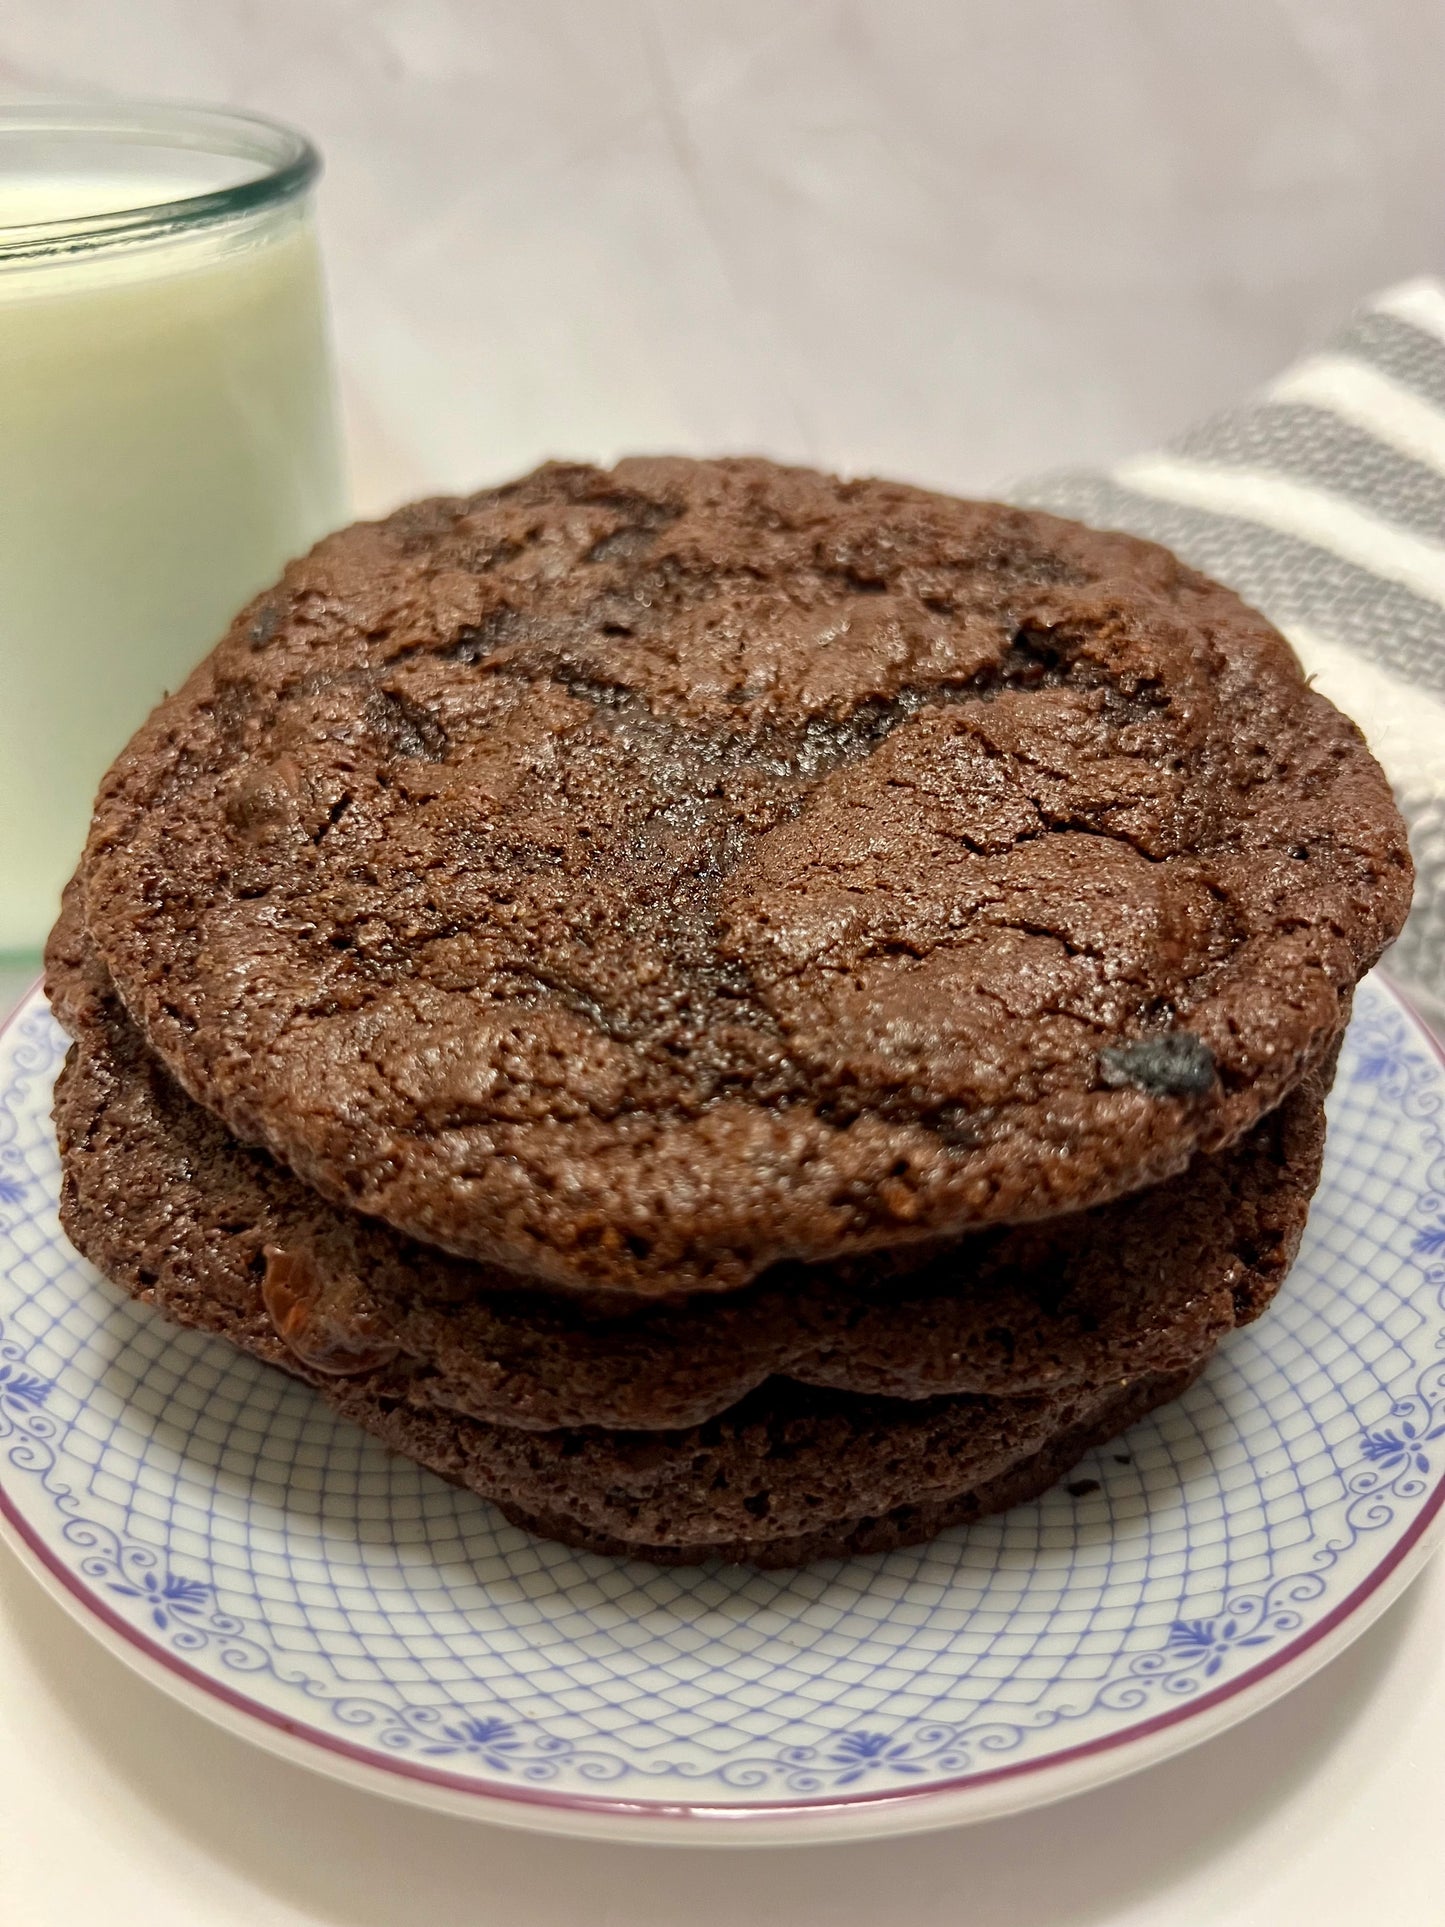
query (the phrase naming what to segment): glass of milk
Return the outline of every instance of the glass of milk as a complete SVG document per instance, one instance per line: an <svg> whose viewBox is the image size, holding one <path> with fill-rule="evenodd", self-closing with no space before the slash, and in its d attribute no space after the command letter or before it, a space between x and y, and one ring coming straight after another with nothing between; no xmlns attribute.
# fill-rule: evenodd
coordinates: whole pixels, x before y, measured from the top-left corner
<svg viewBox="0 0 1445 1927"><path fill-rule="evenodd" d="M149 710L218 638L239 606L345 515L345 500L325 305L314 230L315 150L297 133L249 116L200 109L124 107L0 109L0 956L37 952L83 843L93 794L106 766Z"/></svg>

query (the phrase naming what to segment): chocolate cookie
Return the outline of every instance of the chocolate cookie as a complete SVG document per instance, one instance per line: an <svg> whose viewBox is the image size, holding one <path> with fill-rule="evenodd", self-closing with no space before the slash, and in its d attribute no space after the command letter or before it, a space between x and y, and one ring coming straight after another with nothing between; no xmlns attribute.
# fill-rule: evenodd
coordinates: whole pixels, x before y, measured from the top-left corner
<svg viewBox="0 0 1445 1927"><path fill-rule="evenodd" d="M848 1397L774 1381L707 1425L678 1433L637 1434L588 1430L538 1434L385 1407L364 1391L334 1402L363 1428L447 1478L492 1500L515 1524L587 1550L670 1565L716 1559L768 1568L895 1549L1038 1497L1094 1448L1186 1391L1208 1360L1184 1369L1090 1392L1011 1400L958 1398L915 1402Z"/></svg>
<svg viewBox="0 0 1445 1927"><path fill-rule="evenodd" d="M309 1382L332 1407L397 1450L496 1503L514 1520L571 1544L676 1564L715 1557L773 1566L909 1542L1041 1492L1089 1448L1183 1388L1204 1360L1173 1374L1008 1399L967 1397L903 1400L860 1397L773 1379L704 1424L668 1431L606 1430L592 1426L539 1431L489 1422L431 1406L383 1348L299 1352L284 1338L285 1297L265 1290L262 1277L208 1269L182 1201L169 1246L158 1230L175 1200L147 1192L151 1169L111 1164L112 1189L91 1188L108 1165L103 1147L72 1134L72 1108L85 1051L78 1044L61 1082L58 1110L64 1166L61 1219L75 1245L133 1293L180 1323L220 1334L244 1350ZM209 1218L213 1241L223 1246L228 1234L219 1199Z"/></svg>
<svg viewBox="0 0 1445 1927"><path fill-rule="evenodd" d="M50 995L78 1041L56 1091L68 1230L100 1268L180 1322L225 1333L273 1326L294 1359L332 1377L368 1377L372 1394L422 1413L435 1409L526 1428L675 1429L708 1420L772 1377L902 1399L962 1393L999 1396L1090 1390L1186 1367L1235 1325L1259 1315L1292 1263L1321 1161L1325 1075L1314 1074L1239 1144L1157 1188L1070 1218L805 1268L788 1264L744 1291L626 1309L521 1289L509 1274L421 1246L379 1223L329 1205L263 1152L238 1146L214 1117L185 1096L139 1040L76 924L73 890L51 958Z"/></svg>
<svg viewBox="0 0 1445 1927"><path fill-rule="evenodd" d="M1402 821L1357 730L1313 690L1271 625L1156 546L1022 511L744 460L547 467L510 487L416 507L328 539L243 614L214 653L140 731L104 783L84 864L88 922L130 1012L190 1093L325 1194L456 1253L573 1288L643 1295L744 1286L766 1268L1073 1211L1162 1180L1243 1135L1325 1054L1357 979L1401 927L1411 879Z"/></svg>

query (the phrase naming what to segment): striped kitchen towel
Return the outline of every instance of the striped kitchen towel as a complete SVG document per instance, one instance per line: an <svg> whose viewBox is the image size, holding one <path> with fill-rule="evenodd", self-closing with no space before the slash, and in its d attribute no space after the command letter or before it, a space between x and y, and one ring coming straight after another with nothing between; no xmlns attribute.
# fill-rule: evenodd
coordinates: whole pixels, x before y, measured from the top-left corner
<svg viewBox="0 0 1445 1927"><path fill-rule="evenodd" d="M1315 684L1358 722L1387 771L1408 822L1418 875L1414 911L1389 961L1390 971L1419 992L1438 1018L1445 1003L1445 285L1418 279L1380 294L1326 349L1299 361L1256 398L1207 422L1162 451L1123 462L1110 470L1051 474L1014 489L1012 498L1098 525L1128 530L1163 542L1194 566L1232 586L1286 633Z"/></svg>

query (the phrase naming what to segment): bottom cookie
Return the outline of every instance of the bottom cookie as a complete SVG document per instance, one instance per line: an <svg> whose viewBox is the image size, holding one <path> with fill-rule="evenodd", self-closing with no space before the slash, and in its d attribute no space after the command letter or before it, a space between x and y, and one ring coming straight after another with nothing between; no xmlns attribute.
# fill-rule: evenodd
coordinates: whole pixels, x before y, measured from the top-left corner
<svg viewBox="0 0 1445 1927"><path fill-rule="evenodd" d="M1034 1452L968 1490L949 1496L902 1504L884 1513L817 1524L811 1531L786 1537L736 1539L724 1542L701 1541L688 1545L638 1543L594 1529L562 1511L533 1512L499 1499L494 1501L511 1522L543 1536L595 1553L670 1565L698 1564L712 1559L767 1568L793 1567L819 1560L885 1552L930 1540L948 1528L968 1524L1036 1498L1060 1480L1088 1452L1128 1429L1151 1411L1181 1395L1203 1371L1204 1361L1190 1371L1152 1375L1127 1387Z"/></svg>
<svg viewBox="0 0 1445 1927"><path fill-rule="evenodd" d="M1082 1455L1185 1390L1207 1363L1207 1350L1191 1366L1085 1392L1006 1399L964 1396L911 1402L824 1391L776 1379L702 1425L673 1432L613 1432L591 1427L537 1433L420 1409L389 1399L353 1379L319 1387L329 1403L388 1445L456 1484L494 1501L515 1522L579 1548L667 1563L696 1563L711 1558L771 1567L899 1546L1035 1496L1065 1474Z"/></svg>

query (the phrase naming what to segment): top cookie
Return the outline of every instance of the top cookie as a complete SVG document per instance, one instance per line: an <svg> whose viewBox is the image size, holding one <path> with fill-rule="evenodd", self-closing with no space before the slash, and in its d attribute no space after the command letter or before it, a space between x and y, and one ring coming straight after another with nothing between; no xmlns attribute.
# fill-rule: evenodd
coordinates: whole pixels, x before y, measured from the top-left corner
<svg viewBox="0 0 1445 1927"><path fill-rule="evenodd" d="M88 925L146 1038L192 1094L330 1196L458 1253L589 1290L658 1294L741 1285L768 1265L1083 1207L1165 1177L1236 1137L1279 1100L1334 1038L1349 991L1403 922L1411 873L1402 822L1357 729L1312 689L1271 625L1157 546L1030 512L745 460L632 459L610 472L560 464L469 499L428 502L328 538L240 616L222 643L137 734L102 786L84 868Z"/></svg>

